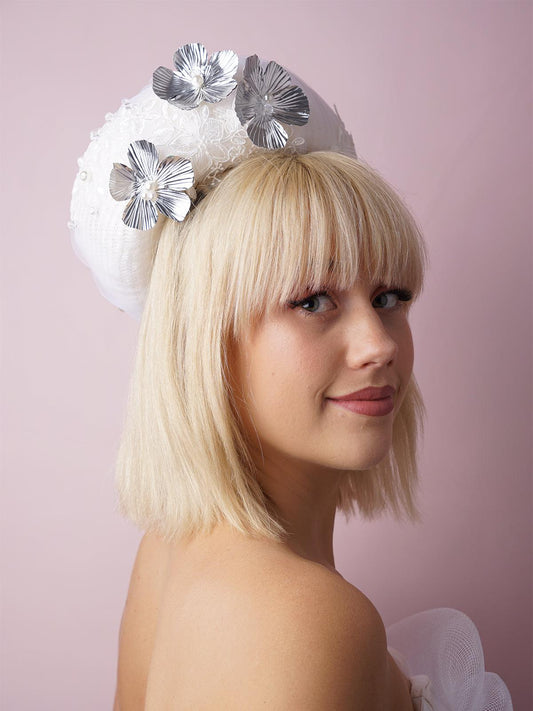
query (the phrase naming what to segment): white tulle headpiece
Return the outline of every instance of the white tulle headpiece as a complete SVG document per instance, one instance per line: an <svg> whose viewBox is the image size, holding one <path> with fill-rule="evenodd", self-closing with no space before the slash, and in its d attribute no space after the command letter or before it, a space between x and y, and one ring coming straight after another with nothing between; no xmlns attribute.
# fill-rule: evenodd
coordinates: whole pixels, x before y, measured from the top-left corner
<svg viewBox="0 0 533 711"><path fill-rule="evenodd" d="M124 100L117 111L106 115L102 129L92 132L89 146L78 162L79 168L72 191L70 230L74 248L78 256L91 270L101 293L118 308L138 318L142 312L151 272L153 257L163 222L159 215L182 221L197 197L195 187L215 184L217 176L255 152L276 149L302 153L320 150L328 150L356 156L353 141L337 112L306 84L274 62L263 66L257 57L239 58L230 49L215 53L208 59L204 46L196 44L182 46L174 55L174 71L161 67L154 72L153 82L130 100Z"/></svg>

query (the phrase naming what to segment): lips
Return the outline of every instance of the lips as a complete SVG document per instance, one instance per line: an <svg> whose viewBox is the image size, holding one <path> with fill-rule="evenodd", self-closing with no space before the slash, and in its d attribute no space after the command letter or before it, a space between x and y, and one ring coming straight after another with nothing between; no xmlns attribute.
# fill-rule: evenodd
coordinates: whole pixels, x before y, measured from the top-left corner
<svg viewBox="0 0 533 711"><path fill-rule="evenodd" d="M359 391L333 398L330 398L337 401L372 400L377 400L386 398L394 395L395 391L395 388L391 386L385 386L383 387L368 387Z"/></svg>
<svg viewBox="0 0 533 711"><path fill-rule="evenodd" d="M385 386L383 387L368 387L358 391L337 397L328 398L332 403L352 412L365 415L374 416L382 416L390 413L394 408L394 400L395 388L391 386Z"/></svg>

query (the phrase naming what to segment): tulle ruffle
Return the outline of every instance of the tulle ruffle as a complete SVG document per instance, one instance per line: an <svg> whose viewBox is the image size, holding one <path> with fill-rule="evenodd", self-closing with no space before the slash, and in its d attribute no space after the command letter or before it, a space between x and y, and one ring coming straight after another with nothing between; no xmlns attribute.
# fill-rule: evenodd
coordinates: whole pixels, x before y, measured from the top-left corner
<svg viewBox="0 0 533 711"><path fill-rule="evenodd" d="M505 683L497 674L485 671L484 657L480 637L476 627L467 615L457 610L446 608L439 608L421 612L406 618L387 628L389 651L403 672L411 680L411 694L415 711L512 711L512 701Z"/></svg>

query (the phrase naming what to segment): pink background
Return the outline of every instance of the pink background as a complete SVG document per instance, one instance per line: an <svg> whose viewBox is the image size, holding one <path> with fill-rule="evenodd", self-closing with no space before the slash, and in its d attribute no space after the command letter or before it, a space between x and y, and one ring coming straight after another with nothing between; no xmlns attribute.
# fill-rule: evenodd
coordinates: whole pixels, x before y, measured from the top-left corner
<svg viewBox="0 0 533 711"><path fill-rule="evenodd" d="M424 524L414 527L385 520L367 524L340 520L336 537L337 562L342 573L374 601L387 624L426 607L449 606L464 610L477 624L484 644L487 666L506 680L518 711L531 709L532 614L531 443L532 5L513 2L215 2L3 2L1 6L2 113L2 159L6 168L1 186L3 343L2 382L3 487L2 492L2 709L80 711L110 708L113 696L118 626L139 533L114 511L113 468L136 337L136 324L99 297L89 274L71 253L67 223L71 185L89 134L123 98L136 94L158 64L169 65L174 49L187 41L203 41L211 51L228 47L279 61L309 81L329 102L335 102L354 136L360 155L381 170L408 200L426 235L432 263L424 296L412 315L417 351L415 368L427 403L428 419L422 463Z"/></svg>

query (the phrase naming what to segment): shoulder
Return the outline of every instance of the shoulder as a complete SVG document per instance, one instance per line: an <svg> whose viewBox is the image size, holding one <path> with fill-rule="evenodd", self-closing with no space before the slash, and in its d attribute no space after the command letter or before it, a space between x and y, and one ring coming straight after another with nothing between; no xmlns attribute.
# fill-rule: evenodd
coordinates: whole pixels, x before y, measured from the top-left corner
<svg viewBox="0 0 533 711"><path fill-rule="evenodd" d="M185 708L255 707L323 709L386 709L388 666L385 631L380 615L365 595L338 575L321 566L257 541L246 540L196 559L202 572L197 578L190 580L185 594L182 584L170 585L162 609L166 625L156 647L165 653L153 659L151 686L154 698L171 697Z"/></svg>
<svg viewBox="0 0 533 711"><path fill-rule="evenodd" d="M143 709L147 678L155 637L161 598L168 567L169 551L168 546L161 537L154 534L145 534L140 543L133 568L127 597L120 626L117 683L115 709Z"/></svg>
<svg viewBox="0 0 533 711"><path fill-rule="evenodd" d="M289 707L289 700L294 699L295 705L308 709L361 709L384 708L384 696L387 667L386 636L381 617L369 599L360 591L336 575L324 569L309 567L305 564L294 571L293 584L287 589L279 580L274 583L275 594L272 604L268 605L268 589L263 594L260 603L268 606L268 619L263 619L261 627L262 640L258 652L261 661L260 666L269 670L269 674L262 676L263 693L271 697L273 707ZM255 689L247 684L247 691L252 699ZM243 671L246 678L247 661L243 659Z"/></svg>
<svg viewBox="0 0 533 711"><path fill-rule="evenodd" d="M262 668L269 668L269 675L262 678L263 693L271 695L273 705L283 707L292 697L302 708L318 710L326 708L361 709L381 708L383 704L379 696L383 692L387 671L386 640L384 628L380 615L363 593L329 571L305 568L295 573L298 584L290 589L281 589L277 585L278 595L269 609L270 620L265 620L261 628L263 638L259 650ZM248 693L253 696L253 689L248 686ZM244 659L243 670L248 666ZM263 596L261 603L266 604Z"/></svg>
<svg viewBox="0 0 533 711"><path fill-rule="evenodd" d="M169 558L169 547L161 537L155 534L145 534L140 543L133 567L121 627L122 631L132 621L147 614L152 617L156 603L160 596L165 578L167 574Z"/></svg>

